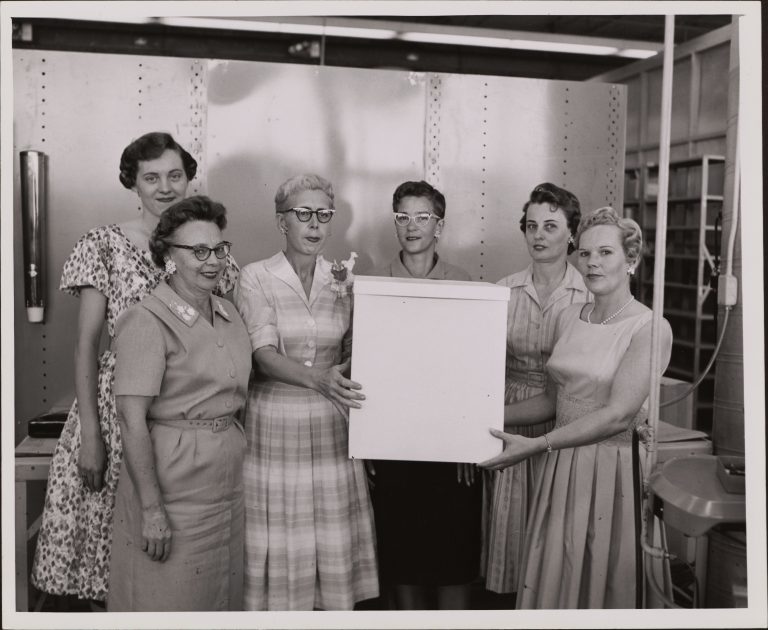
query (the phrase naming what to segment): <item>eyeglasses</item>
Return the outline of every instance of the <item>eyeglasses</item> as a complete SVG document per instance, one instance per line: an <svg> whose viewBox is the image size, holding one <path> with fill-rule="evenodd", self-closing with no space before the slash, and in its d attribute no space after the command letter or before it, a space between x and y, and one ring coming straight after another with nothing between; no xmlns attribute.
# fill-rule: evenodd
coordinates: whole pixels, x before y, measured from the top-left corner
<svg viewBox="0 0 768 630"><path fill-rule="evenodd" d="M207 261L212 251L215 254L216 258L221 259L225 258L229 254L231 247L231 243L227 241L223 241L212 248L202 245L193 245L195 246L168 243L169 246L193 251L195 258L200 261Z"/></svg>
<svg viewBox="0 0 768 630"><path fill-rule="evenodd" d="M394 221L397 226L404 227L408 226L412 219L416 226L423 227L428 224L431 218L434 218L439 220L442 218L432 213L427 213L427 212L410 215L406 213L398 212L394 212Z"/></svg>
<svg viewBox="0 0 768 630"><path fill-rule="evenodd" d="M336 209L330 208L322 208L314 209L303 207L295 207L285 210L278 211L278 213L283 213L294 212L300 222L309 222L312 216L315 215L319 223L327 223L332 219Z"/></svg>
<svg viewBox="0 0 768 630"><path fill-rule="evenodd" d="M406 214L408 213L394 212L394 220L396 224L401 227L405 227L409 225L412 220L417 227L424 227L433 218L439 220L442 218L436 214L424 212L413 215Z"/></svg>

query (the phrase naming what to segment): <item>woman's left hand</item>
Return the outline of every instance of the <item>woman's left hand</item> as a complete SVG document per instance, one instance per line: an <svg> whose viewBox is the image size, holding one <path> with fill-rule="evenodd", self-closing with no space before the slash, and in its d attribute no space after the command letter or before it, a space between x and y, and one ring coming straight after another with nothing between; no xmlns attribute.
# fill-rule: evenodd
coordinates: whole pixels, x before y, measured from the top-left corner
<svg viewBox="0 0 768 630"><path fill-rule="evenodd" d="M498 455L477 465L492 470L501 470L518 463L533 455L538 451L536 438L529 438L519 435L507 433L490 428L490 433L504 442L504 450Z"/></svg>
<svg viewBox="0 0 768 630"><path fill-rule="evenodd" d="M475 482L476 468L475 464L467 463L457 463L457 482L460 484L464 483L468 486L471 486Z"/></svg>
<svg viewBox="0 0 768 630"><path fill-rule="evenodd" d="M360 402L366 398L361 391L362 386L358 383L342 376L350 368L350 359L345 362L320 371L314 388L327 398L346 419L349 414L349 408L362 408Z"/></svg>

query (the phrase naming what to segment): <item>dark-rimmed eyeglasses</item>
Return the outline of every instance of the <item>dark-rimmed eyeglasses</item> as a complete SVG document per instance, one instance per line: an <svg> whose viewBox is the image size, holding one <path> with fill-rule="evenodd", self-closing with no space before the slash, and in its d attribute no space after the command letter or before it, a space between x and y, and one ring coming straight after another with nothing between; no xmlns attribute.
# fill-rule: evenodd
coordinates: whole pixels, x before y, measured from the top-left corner
<svg viewBox="0 0 768 630"><path fill-rule="evenodd" d="M394 219L396 226L405 227L413 220L414 224L419 227L425 227L432 217L438 220L442 219L438 215L426 212L410 215L406 213L398 212L394 212Z"/></svg>
<svg viewBox="0 0 768 630"><path fill-rule="evenodd" d="M210 256L212 251L217 259L224 259L229 254L231 247L231 243L227 241L223 241L211 248L203 245L184 245L172 243L168 243L169 246L184 249L191 250L198 261L206 261Z"/></svg>
<svg viewBox="0 0 768 630"><path fill-rule="evenodd" d="M278 211L278 213L283 213L294 212L300 222L310 222L312 215L316 216L319 223L327 223L332 219L336 209L330 208L323 208L313 209L305 207L295 207L284 210Z"/></svg>

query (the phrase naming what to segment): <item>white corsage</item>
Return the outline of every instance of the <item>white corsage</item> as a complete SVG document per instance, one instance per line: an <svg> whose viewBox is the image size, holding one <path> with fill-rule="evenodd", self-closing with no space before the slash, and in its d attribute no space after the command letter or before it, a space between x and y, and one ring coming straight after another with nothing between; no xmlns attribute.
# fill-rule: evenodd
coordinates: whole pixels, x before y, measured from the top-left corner
<svg viewBox="0 0 768 630"><path fill-rule="evenodd" d="M332 281L331 282L331 290L336 294L337 298L343 298L351 294L351 290L354 280L354 276L352 272L357 257L357 253L353 251L348 259L338 263L335 259L331 266Z"/></svg>

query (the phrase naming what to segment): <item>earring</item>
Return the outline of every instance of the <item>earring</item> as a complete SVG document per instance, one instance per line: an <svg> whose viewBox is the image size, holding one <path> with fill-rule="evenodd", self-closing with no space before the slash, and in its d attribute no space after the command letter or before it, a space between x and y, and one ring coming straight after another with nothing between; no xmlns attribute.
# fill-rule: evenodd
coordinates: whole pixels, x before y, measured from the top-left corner
<svg viewBox="0 0 768 630"><path fill-rule="evenodd" d="M174 274L177 270L176 263L169 257L165 257L165 272L169 275Z"/></svg>
<svg viewBox="0 0 768 630"><path fill-rule="evenodd" d="M634 275L635 271L634 267L631 266L627 268L627 274L630 275Z"/></svg>
<svg viewBox="0 0 768 630"><path fill-rule="evenodd" d="M569 245L573 245L575 241L574 240L573 236L571 235L568 240L568 243Z"/></svg>
<svg viewBox="0 0 768 630"><path fill-rule="evenodd" d="M279 230L282 235L285 236L287 233L287 229L283 227L282 226Z"/></svg>

